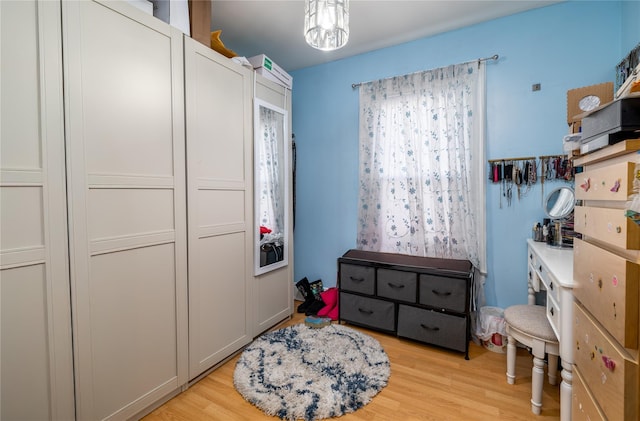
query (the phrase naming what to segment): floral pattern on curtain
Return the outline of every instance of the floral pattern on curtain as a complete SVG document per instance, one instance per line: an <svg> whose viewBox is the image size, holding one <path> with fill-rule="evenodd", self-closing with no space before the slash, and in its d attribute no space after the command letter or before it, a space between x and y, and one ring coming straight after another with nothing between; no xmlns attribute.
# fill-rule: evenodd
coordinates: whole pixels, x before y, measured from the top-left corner
<svg viewBox="0 0 640 421"><path fill-rule="evenodd" d="M471 62L362 84L360 88L360 155L359 218L357 243L359 249L443 258L468 259L484 273L485 257L484 187L484 175L478 183L484 167L484 63Z"/></svg>
<svg viewBox="0 0 640 421"><path fill-rule="evenodd" d="M257 187L259 198L259 224L271 230L271 234L263 237L264 242L281 240L284 232L284 187L282 183L284 171L282 165L278 158L282 156L282 137L284 133L284 121L281 114L265 107L260 107L260 117L259 134L256 139L259 143L259 156L256 157L260 183Z"/></svg>

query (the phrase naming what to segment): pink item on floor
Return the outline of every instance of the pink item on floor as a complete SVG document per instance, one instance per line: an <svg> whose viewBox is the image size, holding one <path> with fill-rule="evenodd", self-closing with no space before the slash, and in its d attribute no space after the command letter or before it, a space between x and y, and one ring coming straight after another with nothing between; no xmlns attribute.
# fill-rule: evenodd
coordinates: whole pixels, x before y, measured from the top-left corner
<svg viewBox="0 0 640 421"><path fill-rule="evenodd" d="M321 317L328 317L334 320L338 320L338 290L335 286L324 291L320 294L323 301L326 305L320 311L316 314Z"/></svg>

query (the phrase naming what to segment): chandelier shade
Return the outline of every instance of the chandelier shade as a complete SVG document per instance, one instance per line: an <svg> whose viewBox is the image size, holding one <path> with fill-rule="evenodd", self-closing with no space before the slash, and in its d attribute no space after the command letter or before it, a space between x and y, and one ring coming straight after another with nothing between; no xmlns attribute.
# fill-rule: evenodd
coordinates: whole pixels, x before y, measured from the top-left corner
<svg viewBox="0 0 640 421"><path fill-rule="evenodd" d="M325 51L329 51L338 49L342 47L347 43L349 36L349 0L305 0L305 11L304 32L305 40L311 47Z"/></svg>

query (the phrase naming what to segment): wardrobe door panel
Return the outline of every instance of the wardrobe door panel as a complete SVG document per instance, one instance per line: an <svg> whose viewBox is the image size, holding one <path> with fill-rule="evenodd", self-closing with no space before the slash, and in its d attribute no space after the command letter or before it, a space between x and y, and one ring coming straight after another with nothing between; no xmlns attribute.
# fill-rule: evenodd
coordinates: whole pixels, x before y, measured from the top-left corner
<svg viewBox="0 0 640 421"><path fill-rule="evenodd" d="M1 368L0 403L0 420L74 420L73 368L67 244L67 215L65 193L64 143L60 3L46 1L1 1L0 8L1 101L0 184L0 364Z"/></svg>
<svg viewBox="0 0 640 421"><path fill-rule="evenodd" d="M182 34L174 28L124 2L62 2L67 122L67 165L69 185L71 270L76 366L77 415L81 419L128 419L182 387L187 381L187 341L186 218L182 50Z"/></svg>
<svg viewBox="0 0 640 421"><path fill-rule="evenodd" d="M251 72L190 38L185 38L185 60L187 143L187 157L189 245L189 326L190 380L195 378L250 342L253 338L250 320L253 313L250 305L251 291L249 287L250 271L252 267L251 228L252 213L251 130L252 103Z"/></svg>
<svg viewBox="0 0 640 421"><path fill-rule="evenodd" d="M174 247L172 243L103 254L92 257L90 271L90 294L92 299L89 317L92 321L92 356L94 371L94 392L97 397L95 410L97 414L109 415L115 408L122 408L131 402L131 396L141 396L175 377L177 356L175 328L176 322Z"/></svg>
<svg viewBox="0 0 640 421"><path fill-rule="evenodd" d="M192 58L193 81L198 84L198 90L188 100L197 114L198 122L190 127L194 138L205 140L198 143L200 153L190 165L195 165L197 177L221 181L245 183L246 167L249 163L245 162L245 139L247 135L245 125L246 120L247 90L246 83L250 77L242 68L231 70L206 54L195 53Z"/></svg>

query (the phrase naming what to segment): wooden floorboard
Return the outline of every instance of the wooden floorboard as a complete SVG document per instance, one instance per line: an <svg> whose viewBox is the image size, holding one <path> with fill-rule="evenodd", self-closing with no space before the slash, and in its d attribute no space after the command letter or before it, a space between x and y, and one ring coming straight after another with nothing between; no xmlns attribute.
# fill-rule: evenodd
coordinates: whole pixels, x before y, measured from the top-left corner
<svg viewBox="0 0 640 421"><path fill-rule="evenodd" d="M369 404L357 411L340 417L340 421L388 421L395 420L410 421L425 420L442 421L465 420L535 420L540 421L559 420L559 386L549 385L545 374L542 415L532 415L530 408L532 358L525 349L518 349L515 386L506 383L506 355L495 353L470 342L469 361L465 360L462 353L445 350L354 326L349 326L375 337L388 354L391 364L391 374L388 384ZM145 417L143 421L191 421L278 420L277 417L268 416L242 398L235 390L233 383L233 374L238 355L204 378ZM297 313L292 318L277 327L281 327L303 322L304 316Z"/></svg>

